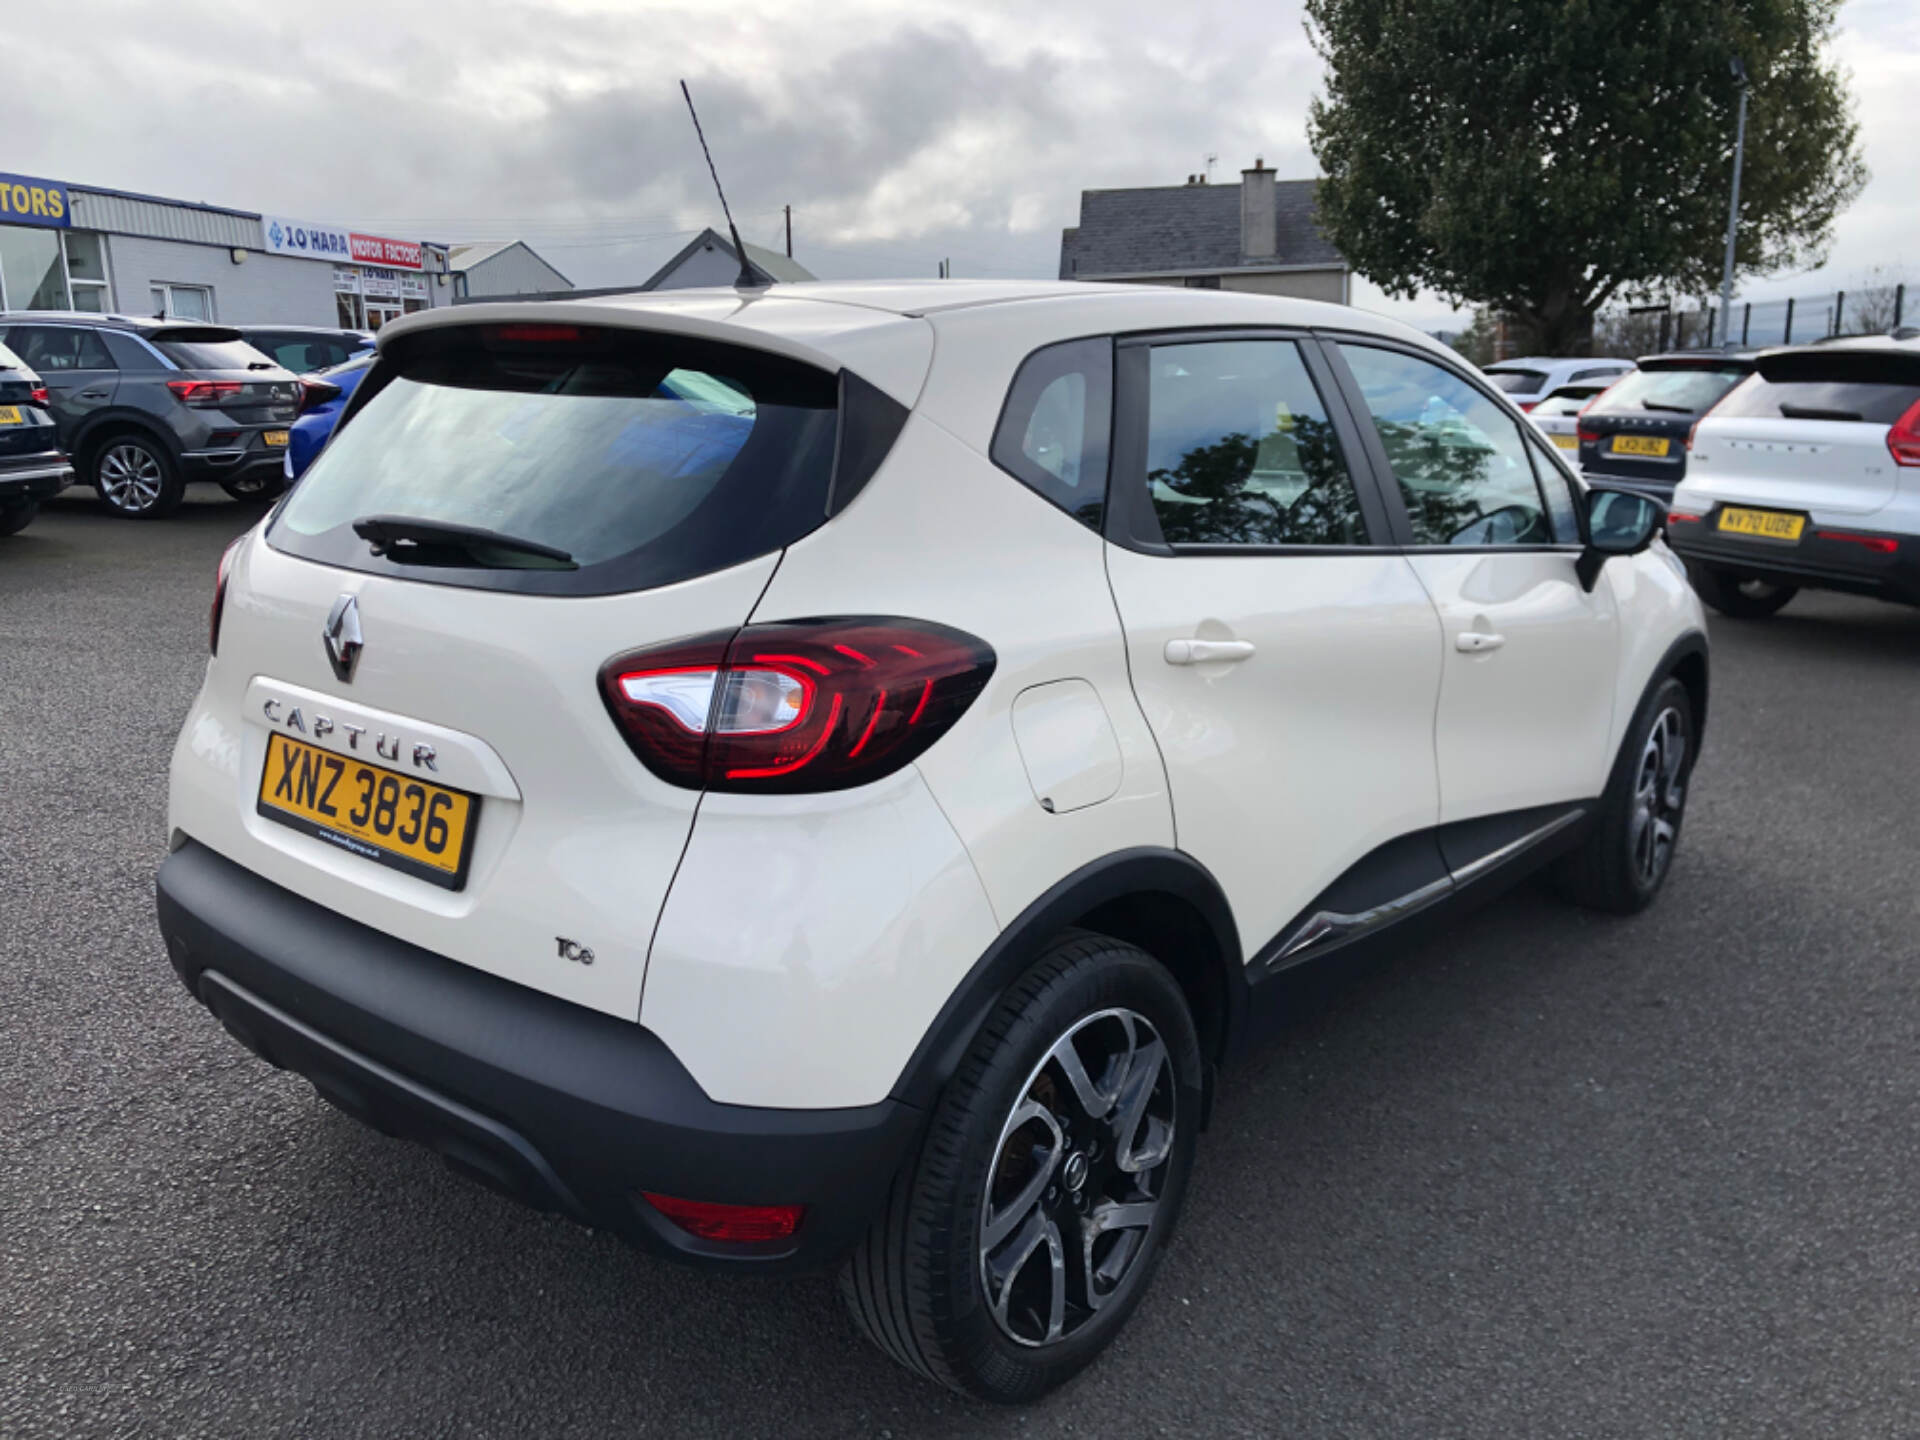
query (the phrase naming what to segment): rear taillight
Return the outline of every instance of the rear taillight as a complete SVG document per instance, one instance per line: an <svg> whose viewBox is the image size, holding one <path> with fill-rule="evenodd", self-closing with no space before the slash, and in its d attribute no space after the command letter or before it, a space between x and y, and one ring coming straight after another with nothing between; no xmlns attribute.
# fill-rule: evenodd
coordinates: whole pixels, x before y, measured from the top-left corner
<svg viewBox="0 0 1920 1440"><path fill-rule="evenodd" d="M178 379L165 382L169 390L184 403L195 406L216 406L241 394L244 387L242 381Z"/></svg>
<svg viewBox="0 0 1920 1440"><path fill-rule="evenodd" d="M1667 524L1688 523L1699 523L1702 518L1699 514L1677 511L1670 511L1667 517Z"/></svg>
<svg viewBox="0 0 1920 1440"><path fill-rule="evenodd" d="M1889 450L1897 465L1904 466L1920 466L1920 401L1916 401L1889 430L1886 442Z"/></svg>
<svg viewBox="0 0 1920 1440"><path fill-rule="evenodd" d="M296 414L304 414L339 397L342 391L340 386L327 382L303 378L299 381L300 393Z"/></svg>
<svg viewBox="0 0 1920 1440"><path fill-rule="evenodd" d="M50 404L50 397L48 389L42 385L29 389L29 402L44 408Z"/></svg>
<svg viewBox="0 0 1920 1440"><path fill-rule="evenodd" d="M210 654L217 655L218 645L226 591L234 556L247 538L243 535L229 544L221 556L217 570L215 591L210 611L209 630L209 640Z"/></svg>
<svg viewBox="0 0 1920 1440"><path fill-rule="evenodd" d="M1538 404L1539 400L1517 402L1519 408L1524 412L1531 412Z"/></svg>
<svg viewBox="0 0 1920 1440"><path fill-rule="evenodd" d="M1834 530L1819 529L1815 533L1819 539L1857 545L1871 552L1881 554L1893 554L1899 550L1898 538L1887 536L1863 534Z"/></svg>
<svg viewBox="0 0 1920 1440"><path fill-rule="evenodd" d="M796 1234L806 1207L799 1205L738 1205L686 1200L649 1192L642 1192L645 1199L655 1210L692 1235L705 1240L744 1244L786 1239Z"/></svg>
<svg viewBox="0 0 1920 1440"><path fill-rule="evenodd" d="M1577 424L1576 429L1577 441L1581 444L1596 444L1603 438L1599 432Z"/></svg>
<svg viewBox="0 0 1920 1440"><path fill-rule="evenodd" d="M862 785L898 770L922 754L965 712L991 675L996 659L989 645L965 633L924 621L863 617L782 622L715 634L617 657L601 669L602 697L633 751L657 776L679 786L741 792L816 792Z"/></svg>

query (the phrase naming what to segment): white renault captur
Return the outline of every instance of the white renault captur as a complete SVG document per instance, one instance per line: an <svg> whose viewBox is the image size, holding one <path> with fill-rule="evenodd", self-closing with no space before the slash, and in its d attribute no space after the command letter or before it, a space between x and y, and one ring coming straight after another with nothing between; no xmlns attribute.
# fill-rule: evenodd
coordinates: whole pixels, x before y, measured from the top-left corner
<svg viewBox="0 0 1920 1440"><path fill-rule="evenodd" d="M159 921L179 977L240 1041L344 1108L514 1195L679 1257L747 1269L836 1261L857 1322L887 1353L935 1381L1004 1401L1038 1395L1092 1359L1138 1302L1174 1227L1214 1077L1277 1010L1283 971L1423 933L1436 915L1550 863L1574 899L1623 913L1649 903L1669 870L1706 710L1707 656L1701 612L1642 497L1587 492L1511 405L1451 353L1406 327L1342 307L1247 295L1123 286L946 283L794 286L455 308L393 323L337 434L298 487L221 561L206 678L175 750Z"/></svg>

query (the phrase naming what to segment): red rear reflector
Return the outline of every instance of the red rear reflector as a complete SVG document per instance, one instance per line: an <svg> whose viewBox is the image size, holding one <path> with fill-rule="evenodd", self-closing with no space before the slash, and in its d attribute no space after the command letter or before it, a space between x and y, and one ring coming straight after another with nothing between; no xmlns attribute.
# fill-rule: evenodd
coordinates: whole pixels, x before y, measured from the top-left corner
<svg viewBox="0 0 1920 1440"><path fill-rule="evenodd" d="M210 654L217 655L217 650L225 596L234 555L247 538L243 536L231 542L224 550L217 568L215 592L210 610L209 629Z"/></svg>
<svg viewBox="0 0 1920 1440"><path fill-rule="evenodd" d="M518 342L570 342L580 340L580 331L577 326L552 324L530 324L512 324L495 327L488 332L490 338L501 341Z"/></svg>
<svg viewBox="0 0 1920 1440"><path fill-rule="evenodd" d="M875 617L784 622L711 635L617 657L600 671L602 697L635 754L659 777L682 787L754 792L814 792L849 788L890 775L923 754L967 709L991 676L996 658L988 645L964 633L927 622Z"/></svg>
<svg viewBox="0 0 1920 1440"><path fill-rule="evenodd" d="M1920 401L1916 401L1890 429L1886 442L1889 450L1896 463L1902 466L1920 466Z"/></svg>
<svg viewBox="0 0 1920 1440"><path fill-rule="evenodd" d="M50 404L50 398L49 391L44 387L32 387L29 392L29 402L43 407Z"/></svg>
<svg viewBox="0 0 1920 1440"><path fill-rule="evenodd" d="M1703 519L1700 515L1686 512L1670 511L1667 518L1668 524L1681 523L1698 523Z"/></svg>
<svg viewBox="0 0 1920 1440"><path fill-rule="evenodd" d="M1899 547L1899 541L1893 537L1857 534L1849 532L1828 530L1816 530L1815 535L1821 539L1855 544L1875 553L1886 554L1896 553Z"/></svg>
<svg viewBox="0 0 1920 1440"><path fill-rule="evenodd" d="M707 1240L737 1243L764 1242L789 1238L796 1233L806 1208L800 1205L737 1205L685 1200L649 1192L641 1192L652 1207L688 1233Z"/></svg>

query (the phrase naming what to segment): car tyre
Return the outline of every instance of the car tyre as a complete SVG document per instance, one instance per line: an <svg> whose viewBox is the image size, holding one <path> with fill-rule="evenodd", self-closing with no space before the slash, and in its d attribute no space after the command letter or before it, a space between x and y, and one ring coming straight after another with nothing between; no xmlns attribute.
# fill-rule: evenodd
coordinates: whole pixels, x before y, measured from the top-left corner
<svg viewBox="0 0 1920 1440"><path fill-rule="evenodd" d="M1704 602L1720 613L1731 618L1756 619L1771 617L1798 594L1797 587L1781 585L1745 576L1730 570L1689 565L1689 577L1696 592Z"/></svg>
<svg viewBox="0 0 1920 1440"><path fill-rule="evenodd" d="M270 474L262 473L248 478L220 481L221 488L236 501L249 502L274 499L283 493L287 483L283 474L275 472Z"/></svg>
<svg viewBox="0 0 1920 1440"><path fill-rule="evenodd" d="M885 1210L841 1272L841 1290L857 1325L884 1351L912 1371L963 1393L1003 1404L1031 1400L1064 1382L1101 1353L1140 1301L1178 1221L1202 1112L1203 1063L1196 1028L1180 987L1165 969L1138 948L1103 936L1073 931L1050 949L1009 989L976 1038L938 1104L918 1155L894 1181Z"/></svg>
<svg viewBox="0 0 1920 1440"><path fill-rule="evenodd" d="M18 533L26 528L36 516L39 508L36 501L24 501L5 507L0 507L0 537L10 536Z"/></svg>
<svg viewBox="0 0 1920 1440"><path fill-rule="evenodd" d="M103 502L115 515L132 519L156 519L168 515L178 507L184 497L184 485L176 466L162 445L144 434L124 432L105 437L95 445L89 465L90 479Z"/></svg>
<svg viewBox="0 0 1920 1440"><path fill-rule="evenodd" d="M1564 896L1583 906L1617 914L1631 914L1646 908L1655 899L1669 872L1678 843L1695 751L1695 722L1692 701L1683 683L1671 677L1664 680L1641 712L1609 784L1596 825L1581 847L1560 860L1552 876Z"/></svg>

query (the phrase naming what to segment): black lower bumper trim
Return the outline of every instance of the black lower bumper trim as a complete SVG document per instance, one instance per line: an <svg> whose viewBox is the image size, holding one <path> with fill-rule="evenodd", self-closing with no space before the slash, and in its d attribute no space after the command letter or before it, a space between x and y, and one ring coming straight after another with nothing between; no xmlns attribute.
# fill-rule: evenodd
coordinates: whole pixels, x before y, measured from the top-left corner
<svg viewBox="0 0 1920 1440"><path fill-rule="evenodd" d="M459 1171L532 1206L562 1213L655 1250L700 1263L782 1269L833 1261L857 1243L920 1134L921 1111L892 1099L854 1110L796 1111L726 1105L711 1100L660 1039L638 1025L543 995L412 946L308 902L189 840L164 862L157 881L159 921L173 964L187 987L249 1050L311 1081L325 1099L380 1130L429 1145ZM696 1239L669 1223L640 1198L641 1191L736 1204L801 1204L808 1207L796 1238L760 1246L724 1246Z"/></svg>
<svg viewBox="0 0 1920 1440"><path fill-rule="evenodd" d="M1732 538L1714 528L1714 511L1702 522L1669 527L1667 541L1676 554L1691 564L1785 586L1838 591L1920 606L1920 536L1883 534L1851 527L1809 525L1803 539L1794 543ZM1897 548L1891 553L1879 553L1853 540L1823 538L1820 530L1891 540Z"/></svg>
<svg viewBox="0 0 1920 1440"><path fill-rule="evenodd" d="M37 502L58 494L73 482L74 472L64 457L57 454L0 464L0 505L10 505L22 502Z"/></svg>

